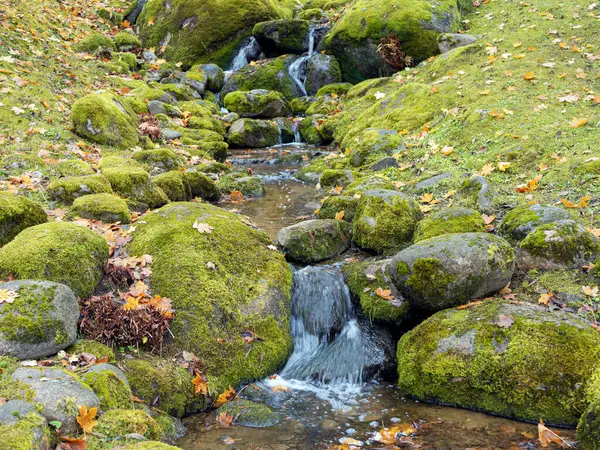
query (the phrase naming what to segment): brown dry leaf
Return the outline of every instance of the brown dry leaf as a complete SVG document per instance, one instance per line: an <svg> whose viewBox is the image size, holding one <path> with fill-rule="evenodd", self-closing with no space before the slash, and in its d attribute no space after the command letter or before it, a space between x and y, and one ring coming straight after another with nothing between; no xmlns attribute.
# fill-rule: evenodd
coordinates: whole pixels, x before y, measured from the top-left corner
<svg viewBox="0 0 600 450"><path fill-rule="evenodd" d="M476 300L463 305L458 306L456 309L458 310L462 310L466 309L479 305L483 303L481 300Z"/></svg>
<svg viewBox="0 0 600 450"><path fill-rule="evenodd" d="M336 220L340 221L344 218L345 214L345 210L344 212L343 210L336 213L335 218Z"/></svg>
<svg viewBox="0 0 600 450"><path fill-rule="evenodd" d="M229 428L232 424L234 418L226 412L222 412L217 416L216 420L218 424L221 428Z"/></svg>
<svg viewBox="0 0 600 450"><path fill-rule="evenodd" d="M59 440L61 441L59 448L61 450L87 450L87 442L85 438L74 438L67 436L59 436Z"/></svg>
<svg viewBox="0 0 600 450"><path fill-rule="evenodd" d="M509 315L500 315L498 318L497 322L495 322L496 325L502 328L510 328L515 321L514 317L513 317Z"/></svg>
<svg viewBox="0 0 600 450"><path fill-rule="evenodd" d="M235 389L231 386L229 386L229 388L219 395L216 401L214 407L218 407L235 397L236 393Z"/></svg>
<svg viewBox="0 0 600 450"><path fill-rule="evenodd" d="M206 223L202 223L197 220L193 223L193 228L197 229L201 234L205 233L210 234L214 229L213 227Z"/></svg>
<svg viewBox="0 0 600 450"><path fill-rule="evenodd" d="M380 287L379 287L375 290L375 294L381 298L389 301L394 299L391 290L385 290Z"/></svg>
<svg viewBox="0 0 600 450"><path fill-rule="evenodd" d="M593 286L583 286L582 289L583 293L587 296L592 297L597 297L599 294L599 287L597 286L591 287Z"/></svg>
<svg viewBox="0 0 600 450"><path fill-rule="evenodd" d="M206 396L208 393L208 386L206 377L200 372L196 369L194 372L195 376L192 381L194 388L194 392L197 394L201 394Z"/></svg>
<svg viewBox="0 0 600 450"><path fill-rule="evenodd" d="M13 303L15 299L19 297L19 295L16 291L4 289L0 289L0 304L5 303Z"/></svg>
<svg viewBox="0 0 600 450"><path fill-rule="evenodd" d="M82 405L79 411L79 415L76 416L76 420L85 433L91 433L93 429L97 424L97 421L93 419L96 417L97 412L97 408L93 407L88 410L87 405Z"/></svg>
<svg viewBox="0 0 600 450"><path fill-rule="evenodd" d="M271 392L290 392L290 388L285 386L279 385L275 386L273 386L271 390L273 391Z"/></svg>
<svg viewBox="0 0 600 450"><path fill-rule="evenodd" d="M496 215L494 215L490 216L486 214L482 214L481 216L483 220L486 225L490 225L495 221L496 217Z"/></svg>
<svg viewBox="0 0 600 450"><path fill-rule="evenodd" d="M570 448L572 447L569 443L564 440L555 432L546 427L541 419L538 425L538 438L542 447L546 448L553 443L558 444L562 448Z"/></svg>
<svg viewBox="0 0 600 450"><path fill-rule="evenodd" d="M553 296L553 292L550 291L550 292L543 294L541 294L538 300L538 302L539 304L548 305Z"/></svg>
<svg viewBox="0 0 600 450"><path fill-rule="evenodd" d="M425 193L420 197L420 201L423 203L431 203L433 200L433 194L429 193Z"/></svg>

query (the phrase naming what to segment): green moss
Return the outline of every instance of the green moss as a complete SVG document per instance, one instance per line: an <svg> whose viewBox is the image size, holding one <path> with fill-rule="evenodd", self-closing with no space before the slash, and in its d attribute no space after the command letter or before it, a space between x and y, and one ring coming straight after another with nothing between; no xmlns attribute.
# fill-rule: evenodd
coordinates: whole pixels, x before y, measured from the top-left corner
<svg viewBox="0 0 600 450"><path fill-rule="evenodd" d="M317 8L312 8L301 11L298 15L300 19L312 21L316 21L320 20L323 16L323 12L321 9Z"/></svg>
<svg viewBox="0 0 600 450"><path fill-rule="evenodd" d="M33 402L35 393L28 384L21 381L14 380L11 375L18 368L22 366L19 360L15 358L7 356L0 356L0 397L9 400L22 400L24 401Z"/></svg>
<svg viewBox="0 0 600 450"><path fill-rule="evenodd" d="M213 131L223 136L226 134L227 129L226 124L222 121L217 119L204 117L190 117L188 120L187 127L194 129L203 129Z"/></svg>
<svg viewBox="0 0 600 450"><path fill-rule="evenodd" d="M275 122L265 120L245 119L240 119L231 126L228 136L228 143L234 147L243 148L251 147L256 148L270 147L276 144L278 140L278 128Z"/></svg>
<svg viewBox="0 0 600 450"><path fill-rule="evenodd" d="M577 428L577 438L579 442L579 447L583 450L596 450L599 448L600 438L600 423L598 422L600 418L600 401L596 400L590 405L588 407L580 418Z"/></svg>
<svg viewBox="0 0 600 450"><path fill-rule="evenodd" d="M165 172L177 169L182 166L182 159L171 149L162 149L146 150L133 153L132 159L141 164L144 169L150 172L154 170Z"/></svg>
<svg viewBox="0 0 600 450"><path fill-rule="evenodd" d="M134 146L140 141L137 129L137 117L132 109L118 97L109 93L102 94L91 94L76 101L73 105L71 115L74 132L84 138L96 143L126 149Z"/></svg>
<svg viewBox="0 0 600 450"><path fill-rule="evenodd" d="M87 176L80 176L61 178L52 182L48 186L48 191L54 198L67 204L73 203L75 199L86 195L106 193L107 194L112 194L112 190L111 185L107 179L100 175L91 175Z"/></svg>
<svg viewBox="0 0 600 450"><path fill-rule="evenodd" d="M112 194L95 194L77 198L74 202L69 212L70 214L87 219L98 220L108 223L119 222L126 224L130 222L131 214L126 202Z"/></svg>
<svg viewBox="0 0 600 450"><path fill-rule="evenodd" d="M259 177L250 177L242 173L235 173L220 177L217 186L221 193L228 194L235 190L241 192L244 196L261 197L265 195L265 184Z"/></svg>
<svg viewBox="0 0 600 450"><path fill-rule="evenodd" d="M136 48L141 48L142 45L139 39L133 34L127 31L120 31L114 38L114 44L118 50L130 50Z"/></svg>
<svg viewBox="0 0 600 450"><path fill-rule="evenodd" d="M135 113L139 114L148 112L147 105L148 102L154 100L169 100L173 99L162 90L145 86L143 86L132 90L127 96L123 97L124 100Z"/></svg>
<svg viewBox="0 0 600 450"><path fill-rule="evenodd" d="M61 222L54 222L35 226L27 229L20 233L15 239L0 250L0 277L6 279L11 274L17 279L23 279L46 280L66 284L80 297L85 297L91 293L98 283L102 275L104 263L108 257L109 250L108 245L104 239L88 229L79 225Z"/></svg>
<svg viewBox="0 0 600 450"><path fill-rule="evenodd" d="M203 105L197 102L193 101L186 102L180 102L180 108L195 117L212 118L213 114L218 112L214 110L214 106L210 104Z"/></svg>
<svg viewBox="0 0 600 450"><path fill-rule="evenodd" d="M315 101L315 97L302 97L298 98L295 98L290 101L290 105L294 114L298 115L305 114L307 110Z"/></svg>
<svg viewBox="0 0 600 450"><path fill-rule="evenodd" d="M0 246L7 244L9 242L23 230L29 227L47 222L47 216L42 206L24 196L12 194L5 192L0 192Z"/></svg>
<svg viewBox="0 0 600 450"><path fill-rule="evenodd" d="M56 166L56 170L62 177L66 177L83 176L96 174L95 173L94 169L86 162L82 160L78 159L62 160Z"/></svg>
<svg viewBox="0 0 600 450"><path fill-rule="evenodd" d="M182 173L184 186L186 193L186 199L193 199L197 197L200 198L211 201L217 201L220 197L220 192L214 181L206 175L200 172L192 170L189 170Z"/></svg>
<svg viewBox="0 0 600 450"><path fill-rule="evenodd" d="M168 199L165 193L151 180L150 175L145 170L121 167L113 167L102 170L102 174L110 183L114 191L124 198L130 201L133 207L139 209L156 208L168 203Z"/></svg>
<svg viewBox="0 0 600 450"><path fill-rule="evenodd" d="M167 84L162 84L158 85L160 89L169 94L173 97L178 101L188 101L192 100L198 96L189 86L182 84L175 84L169 83Z"/></svg>
<svg viewBox="0 0 600 450"><path fill-rule="evenodd" d="M450 207L427 216L418 223L414 237L414 242L422 241L440 235L456 233L479 232L486 232L485 223L480 214L475 211L462 208Z"/></svg>
<svg viewBox="0 0 600 450"><path fill-rule="evenodd" d="M274 117L287 116L291 111L291 106L281 93L274 91L268 91L262 93L239 91L235 91L227 94L223 100L225 108L230 111L238 114L242 117L265 117L270 118Z"/></svg>
<svg viewBox="0 0 600 450"><path fill-rule="evenodd" d="M341 254L350 247L350 226L346 221L330 220L309 220L283 229L278 233L277 238L278 243L289 259L304 263L310 263L322 261L332 258Z"/></svg>
<svg viewBox="0 0 600 450"><path fill-rule="evenodd" d="M341 144L343 148L349 149L347 152L353 166L358 167L377 160L385 156L389 156L404 149L404 145L402 137L395 132L378 128L374 128L355 133L351 132L345 137Z"/></svg>
<svg viewBox="0 0 600 450"><path fill-rule="evenodd" d="M153 182L164 192L170 201L181 201L186 200L186 189L183 180L183 174L179 171L171 171L156 176L152 178Z"/></svg>
<svg viewBox="0 0 600 450"><path fill-rule="evenodd" d="M347 94L348 92L353 86L351 83L335 83L329 84L324 86L317 91L316 96L319 97L323 97L329 95L335 94L339 96Z"/></svg>
<svg viewBox="0 0 600 450"><path fill-rule="evenodd" d="M103 411L118 409L129 409L133 408L132 392L130 388L113 372L109 370L105 370L100 372L88 372L83 375L83 380L97 395L101 402L101 407Z"/></svg>
<svg viewBox="0 0 600 450"><path fill-rule="evenodd" d="M370 262L346 264L343 268L343 273L349 288L354 297L358 298L363 312L372 320L399 324L408 318L409 311L409 304L405 301L398 300L396 303L382 298L375 293L378 288L386 290L394 290L391 278L387 271L387 261L372 263Z"/></svg>
<svg viewBox="0 0 600 450"><path fill-rule="evenodd" d="M243 399L236 399L226 403L219 409L218 413L225 413L234 418L233 423L237 425L259 428L272 426L281 421L281 417L275 413L266 405Z"/></svg>
<svg viewBox="0 0 600 450"><path fill-rule="evenodd" d="M280 92L283 96L289 100L297 96L295 84L289 73L289 67L296 58L296 57L289 56L270 60L259 61L254 65L248 65L238 71L231 76L224 87L224 93L229 93L233 91L251 91L255 89L263 89Z"/></svg>
<svg viewBox="0 0 600 450"><path fill-rule="evenodd" d="M526 305L514 305L496 301L489 301L480 306L462 310L451 309L439 312L405 335L400 339L397 351L400 389L418 399L477 409L491 413L536 422L541 418L548 424L572 426L576 424L586 404L585 396L586 386L600 359L600 336L588 323L566 313L558 312L549 313ZM498 321L504 316L513 319L514 323L506 327L497 326ZM547 349L552 349L550 358Z"/></svg>
<svg viewBox="0 0 600 450"><path fill-rule="evenodd" d="M337 214L343 211L344 215L343 220L349 222L353 222L360 199L358 198L347 196L332 196L325 199L318 211L318 219L335 219Z"/></svg>
<svg viewBox="0 0 600 450"><path fill-rule="evenodd" d="M456 281L456 277L446 271L444 267L438 259L434 258L420 258L415 261L412 268L412 272L407 281L407 285L424 296L424 298L443 298L447 293L450 285Z"/></svg>
<svg viewBox="0 0 600 450"><path fill-rule="evenodd" d="M39 415L35 413L29 413L24 417L17 421L7 425L0 425L0 446L6 450L29 450L41 448L49 448L51 441L50 431L46 425L45 420Z"/></svg>
<svg viewBox="0 0 600 450"><path fill-rule="evenodd" d="M132 255L152 254L153 258L152 275L153 292L172 299L177 313L171 327L177 347L191 350L202 359L212 393L247 380L261 378L273 372L285 362L291 348L291 338L289 334L289 307L291 283L291 272L282 255L269 249L270 239L263 233L252 229L243 223L239 216L208 204L188 203L174 203L146 216L144 222L138 225L128 249ZM249 348L240 334L249 328L264 341L255 341ZM195 221L208 224L214 228L211 233L198 233L192 227ZM171 398L171 386L167 385L168 394ZM135 389L135 382L130 378L131 385Z"/></svg>
<svg viewBox="0 0 600 450"><path fill-rule="evenodd" d="M164 443L153 441L146 441L144 442L140 442L121 446L119 450L180 450L179 447L175 447Z"/></svg>
<svg viewBox="0 0 600 450"><path fill-rule="evenodd" d="M302 120L299 125L299 130L304 141L309 144L318 146L323 144L324 140L319 131L319 125L318 120L323 117L319 116L311 116Z"/></svg>
<svg viewBox="0 0 600 450"><path fill-rule="evenodd" d="M353 224L353 241L362 248L376 251L381 253L404 248L412 242L413 234L418 221L422 218L422 214L418 206L414 201L403 195L393 191L375 191L382 194L364 195L359 204Z"/></svg>
<svg viewBox="0 0 600 450"><path fill-rule="evenodd" d="M88 353L94 355L98 359L106 357L108 362L110 363L115 361L115 355L112 349L104 344L96 341L83 339L78 341L74 344L66 349L67 354L76 355L83 353Z"/></svg>
<svg viewBox="0 0 600 450"><path fill-rule="evenodd" d="M254 27L252 32L253 36L257 39L264 51L277 54L286 54L290 53L297 54L302 54L306 47L306 38L309 32L310 24L307 20L289 19L282 19L284 20L269 21L257 23Z"/></svg>
<svg viewBox="0 0 600 450"><path fill-rule="evenodd" d="M132 71L136 69L138 65L137 60L135 54L131 53L113 53L112 56L113 60L120 63L125 64L128 70ZM125 101L127 102L127 98Z"/></svg>
<svg viewBox="0 0 600 450"><path fill-rule="evenodd" d="M100 48L107 50L116 50L115 46L111 39L107 37L100 33L94 33L85 37L76 43L73 47L75 51L80 52L92 53L96 52Z"/></svg>
<svg viewBox="0 0 600 450"><path fill-rule="evenodd" d="M91 450L101 450L114 448L115 444L120 448L124 448L121 445L134 444L140 441L140 437L134 437L131 435L140 435L149 440L160 440L163 436L162 430L159 425L152 417L142 410L126 409L113 409L103 414L99 419L94 431L94 436L89 440L88 447Z"/></svg>
<svg viewBox="0 0 600 450"><path fill-rule="evenodd" d="M116 59L111 62L107 62L102 64L106 71L111 74L126 75L130 73L129 66L127 63L119 59Z"/></svg>
<svg viewBox="0 0 600 450"><path fill-rule="evenodd" d="M541 225L572 218L566 210L555 207L536 204L532 205L525 205L517 207L509 211L503 218L498 231L507 239L515 243L523 239L532 231L537 227Z"/></svg>
<svg viewBox="0 0 600 450"><path fill-rule="evenodd" d="M194 386L192 382L192 377L187 370L170 361L156 357L146 357L146 359L125 360L124 365L126 374L132 390L135 395L165 412L176 417L182 417L187 413L192 413L206 408L206 397L194 393Z"/></svg>
<svg viewBox="0 0 600 450"><path fill-rule="evenodd" d="M101 159L98 168L101 170L112 168L126 168L134 170L137 169L143 169L142 165L133 159L117 156L106 156Z"/></svg>
<svg viewBox="0 0 600 450"><path fill-rule="evenodd" d="M350 171L329 169L327 169L322 172L319 184L323 187L334 187L338 186L345 187L349 185L353 181L353 177Z"/></svg>

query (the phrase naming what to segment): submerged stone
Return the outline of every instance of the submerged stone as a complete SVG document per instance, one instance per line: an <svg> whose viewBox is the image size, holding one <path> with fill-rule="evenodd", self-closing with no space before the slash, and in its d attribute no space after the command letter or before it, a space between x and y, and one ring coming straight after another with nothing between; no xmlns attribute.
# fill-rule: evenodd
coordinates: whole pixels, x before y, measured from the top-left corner
<svg viewBox="0 0 600 450"><path fill-rule="evenodd" d="M226 403L218 409L218 413L226 413L234 418L232 423L235 425L254 428L262 428L271 427L280 423L282 419L280 415L272 411L268 406L243 399L237 399Z"/></svg>

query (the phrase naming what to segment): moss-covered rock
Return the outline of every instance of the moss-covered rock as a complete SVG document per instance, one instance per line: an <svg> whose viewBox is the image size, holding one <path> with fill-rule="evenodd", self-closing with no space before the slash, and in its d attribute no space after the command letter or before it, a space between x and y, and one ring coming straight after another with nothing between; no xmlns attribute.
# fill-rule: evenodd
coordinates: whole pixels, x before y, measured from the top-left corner
<svg viewBox="0 0 600 450"><path fill-rule="evenodd" d="M217 0L197 0L189 1L177 0L167 7L162 0L149 0L138 19L139 33L145 47L158 47L168 45L165 55L169 60L180 61L189 66L198 62L213 62L222 67L228 67L235 51L243 39L250 34L253 26L260 21L290 17L291 12L274 0L250 0L236 4L234 8L228 3ZM149 19L154 19L153 23L149 23Z"/></svg>
<svg viewBox="0 0 600 450"><path fill-rule="evenodd" d="M133 71L137 69L138 63L135 54L131 53L123 52L116 52L118 53L113 53L112 57L115 62L124 64L127 66L128 70Z"/></svg>
<svg viewBox="0 0 600 450"><path fill-rule="evenodd" d="M102 174L110 183L114 191L122 197L128 200L130 206L135 210L145 210L149 208L156 208L164 205L169 202L166 195L151 179L149 173L143 170L121 167L115 167L102 170Z"/></svg>
<svg viewBox="0 0 600 450"><path fill-rule="evenodd" d="M107 358L107 362L111 363L115 361L115 355L113 350L109 347L97 341L89 340L85 339L81 339L66 349L66 353L73 355L78 355L82 353L88 353L94 355L98 360L103 358Z"/></svg>
<svg viewBox="0 0 600 450"><path fill-rule="evenodd" d="M90 94L76 101L73 105L71 112L71 118L74 132L84 138L96 143L126 149L134 146L140 141L137 129L137 117L134 112L125 101L110 93Z"/></svg>
<svg viewBox="0 0 600 450"><path fill-rule="evenodd" d="M325 199L318 211L318 219L335 219L339 212L344 212L342 219L343 220L351 223L353 220L360 201L360 198L348 196L332 196Z"/></svg>
<svg viewBox="0 0 600 450"><path fill-rule="evenodd" d="M297 86L292 78L289 74L289 66L298 58L295 56L289 56L281 58L260 61L252 65L248 65L236 72L228 79L221 93L223 99L227 93L238 91L251 91L257 89L263 89L280 92L289 100L299 95Z"/></svg>
<svg viewBox="0 0 600 450"><path fill-rule="evenodd" d="M175 99L172 96L161 89L153 88L146 85L145 86L133 89L127 96L123 97L123 99L135 113L139 114L148 112L147 104L152 101L159 101L165 104L169 104L173 106L177 103Z"/></svg>
<svg viewBox="0 0 600 450"><path fill-rule="evenodd" d="M11 242L0 249L0 277L5 280L10 274L17 279L47 280L68 285L79 297L87 297L97 285L102 275L104 264L108 258L109 248L105 240L100 236L83 226L62 222L54 222L38 225L24 230Z"/></svg>
<svg viewBox="0 0 600 450"><path fill-rule="evenodd" d="M177 101L190 101L195 99L200 98L200 94L194 89L187 84L181 83L165 83L159 85L162 90L166 93L170 95Z"/></svg>
<svg viewBox="0 0 600 450"><path fill-rule="evenodd" d="M182 159L172 150L163 148L163 149L146 150L137 152L134 153L132 157L135 161L139 162L150 174L155 175L177 169L182 166Z"/></svg>
<svg viewBox="0 0 600 450"><path fill-rule="evenodd" d="M199 198L210 201L219 201L221 194L215 182L210 177L203 173L196 170L188 170L182 173L186 195L186 199L189 200Z"/></svg>
<svg viewBox="0 0 600 450"><path fill-rule="evenodd" d="M595 259L600 252L600 246L596 237L591 233L579 222L569 219L538 226L521 241L517 247L517 263L520 269L526 271L534 269L552 270L559 269L577 268Z"/></svg>
<svg viewBox="0 0 600 450"><path fill-rule="evenodd" d="M246 147L257 148L269 147L277 144L279 135L277 123L271 121L251 119L240 119L231 125L227 138L228 143L233 147L242 148Z"/></svg>
<svg viewBox="0 0 600 450"><path fill-rule="evenodd" d="M360 133L347 136L341 144L343 148L348 148L352 165L358 167L374 161L384 156L389 156L404 149L403 139L396 131L373 128L369 128Z"/></svg>
<svg viewBox="0 0 600 450"><path fill-rule="evenodd" d="M47 425L47 421L40 415L32 411L22 417L16 418L12 422L0 424L0 446L5 450L49 450L52 440L50 431Z"/></svg>
<svg viewBox="0 0 600 450"><path fill-rule="evenodd" d="M315 97L323 97L327 95L331 95L334 94L340 96L347 94L348 92L353 86L351 83L334 83L325 85L318 90Z"/></svg>
<svg viewBox="0 0 600 450"><path fill-rule="evenodd" d="M364 178L359 179L349 185L346 190L347 195L357 195L361 196L368 191L373 190L394 190L395 188L392 182L387 179L375 175Z"/></svg>
<svg viewBox="0 0 600 450"><path fill-rule="evenodd" d="M247 176L242 173L235 173L222 176L217 183L217 188L224 194L229 194L234 191L239 191L245 196L256 197L260 197L264 196L266 190L265 183L260 178Z"/></svg>
<svg viewBox="0 0 600 450"><path fill-rule="evenodd" d="M245 225L239 216L208 204L188 203L174 203L146 216L143 223L138 223L128 248L132 255L153 255L152 280L153 293L172 299L174 308L177 312L171 325L176 347L191 350L202 359L211 388L219 391L246 380L260 378L272 373L287 360L291 347L291 337L289 333L289 307L291 284L291 272L282 255L268 248L271 242L266 235ZM249 347L243 336L250 330L262 339L255 339ZM193 227L194 223L209 232L200 232ZM135 383L128 373L131 385L135 388Z"/></svg>
<svg viewBox="0 0 600 450"><path fill-rule="evenodd" d="M311 115L311 116L304 118L299 124L298 128L303 139L307 144L319 146L324 145L326 141L320 132L320 120L324 118L323 116L319 115Z"/></svg>
<svg viewBox="0 0 600 450"><path fill-rule="evenodd" d="M96 174L95 173L94 169L86 162L80 159L70 159L61 161L56 165L56 170L60 176L64 177L83 176Z"/></svg>
<svg viewBox="0 0 600 450"><path fill-rule="evenodd" d="M142 47L140 40L132 33L128 31L121 31L115 35L114 40L114 44L119 51L127 51Z"/></svg>
<svg viewBox="0 0 600 450"><path fill-rule="evenodd" d="M439 312L403 336L399 341L397 352L400 390L418 399L476 409L495 414L535 422L541 418L548 424L574 426L586 406L586 387L600 360L600 335L585 321L573 315L522 304L514 304L498 301L488 301L481 305L463 310L451 309Z"/></svg>
<svg viewBox="0 0 600 450"><path fill-rule="evenodd" d="M193 117L193 116L188 119L187 128L196 129L203 129L213 131L221 135L221 136L225 136L227 129L225 122L211 117L210 118L204 117Z"/></svg>
<svg viewBox="0 0 600 450"><path fill-rule="evenodd" d="M193 66L190 70L190 72L197 71L203 73L206 78L206 89L214 92L218 92L222 89L225 79L225 73L218 65L214 64L198 64L200 65Z"/></svg>
<svg viewBox="0 0 600 450"><path fill-rule="evenodd" d="M77 198L68 212L72 215L93 220L99 220L106 223L120 222L125 224L130 223L131 215L126 201L112 194L94 194Z"/></svg>
<svg viewBox="0 0 600 450"><path fill-rule="evenodd" d="M577 436L579 447L583 450L598 450L600 443L600 423L598 422L600 418L600 400L594 400L587 408L581 417L577 426Z"/></svg>
<svg viewBox="0 0 600 450"><path fill-rule="evenodd" d="M152 440L160 440L163 435L161 427L158 424L149 414L142 410L126 409L115 409L105 412L98 420L95 431L104 438L113 439L125 438L128 435L135 434L144 436L144 438Z"/></svg>
<svg viewBox="0 0 600 450"><path fill-rule="evenodd" d="M309 220L281 229L277 236L277 241L279 245L288 257L296 261L307 263L311 263L329 259L342 253L350 247L350 227L347 222L335 220Z"/></svg>
<svg viewBox="0 0 600 450"><path fill-rule="evenodd" d="M362 310L370 320L386 322L397 325L402 323L409 318L410 308L409 303L405 301L393 283L388 268L391 263L391 258L374 262L350 263L343 266L343 273L347 284L354 298L358 299ZM382 298L376 292L379 288L391 291L392 300Z"/></svg>
<svg viewBox="0 0 600 450"><path fill-rule="evenodd" d="M87 176L80 176L61 178L54 181L49 184L47 189L54 199L61 201L67 204L73 203L75 199L88 195L105 193L112 194L112 190L111 185L107 179L100 175L91 175Z"/></svg>
<svg viewBox="0 0 600 450"><path fill-rule="evenodd" d="M65 285L44 281L23 280L25 281L13 281L0 284L0 289L16 293L13 302L3 302L0 307L0 353L22 359L35 359L53 355L66 348L74 342L77 336L77 324L79 317L79 305L72 291Z"/></svg>
<svg viewBox="0 0 600 450"><path fill-rule="evenodd" d="M357 209L352 226L353 234L353 242L362 248L384 253L397 249L401 249L410 245L417 223L423 216L418 204L414 200L399 192L381 189L366 191L362 197Z"/></svg>
<svg viewBox="0 0 600 450"><path fill-rule="evenodd" d="M354 176L350 170L330 169L325 169L321 174L319 183L322 188L341 186L339 187L345 188L354 181Z"/></svg>
<svg viewBox="0 0 600 450"><path fill-rule="evenodd" d="M426 0L410 0L399 6L392 0L360 0L351 4L347 11L336 23L324 42L325 49L339 60L345 80L352 82L358 82L368 78L374 78L385 74L390 75L397 69L389 65L377 50L381 38L397 36L402 44L402 50L417 63L439 53L438 40L439 33L456 32L461 22L456 0L445 0L437 2Z"/></svg>
<svg viewBox="0 0 600 450"><path fill-rule="evenodd" d="M271 427L279 423L282 419L280 415L274 412L266 405L243 399L237 399L226 403L219 408L218 413L225 413L234 418L232 424L246 427L259 428Z"/></svg>
<svg viewBox="0 0 600 450"><path fill-rule="evenodd" d="M485 223L480 214L474 210L457 207L449 207L436 212L427 216L418 223L414 237L414 242L422 241L440 235L456 233L483 232L486 230Z"/></svg>
<svg viewBox="0 0 600 450"><path fill-rule="evenodd" d="M308 95L316 95L322 87L335 83L341 83L342 79L341 69L335 57L334 56L318 53L314 53L308 60L306 70L306 80L305 85Z"/></svg>
<svg viewBox="0 0 600 450"><path fill-rule="evenodd" d="M24 229L47 222L47 216L42 206L26 197L25 196L12 194L5 192L0 192L0 246L7 244Z"/></svg>
<svg viewBox="0 0 600 450"><path fill-rule="evenodd" d="M305 114L308 109L317 99L315 97L305 96L304 97L300 97L292 99L290 103L292 110L295 115L301 115Z"/></svg>
<svg viewBox="0 0 600 450"><path fill-rule="evenodd" d="M256 24L253 29L253 35L259 43L261 48L269 57L292 53L293 54L301 54L308 50L308 36L310 24L308 21L299 19L285 19L280 20L261 22Z"/></svg>
<svg viewBox="0 0 600 450"><path fill-rule="evenodd" d="M115 44L113 43L111 39L107 37L100 33L94 33L85 37L76 43L73 48L76 52L80 52L93 53L99 50L99 49L111 51L116 50Z"/></svg>
<svg viewBox="0 0 600 450"><path fill-rule="evenodd" d="M445 234L422 241L400 252L394 257L390 270L396 286L415 308L432 312L466 303L476 298L481 298L494 293L506 286L511 279L515 268L515 254L511 245L499 237L485 233Z"/></svg>
<svg viewBox="0 0 600 450"><path fill-rule="evenodd" d="M100 400L102 410L106 411L114 409L129 409L133 408L132 392L130 388L127 380L122 372L117 368L108 364L98 364L93 366L82 376L82 380L94 391Z"/></svg>
<svg viewBox="0 0 600 450"><path fill-rule="evenodd" d="M171 171L153 177L152 179L155 184L163 191L170 201L181 201L186 200L186 188L183 181L183 174L179 171Z"/></svg>
<svg viewBox="0 0 600 450"><path fill-rule="evenodd" d="M149 403L154 405L159 409L175 417L182 417L186 414L192 413L206 408L207 402L205 397L194 392L194 386L192 382L192 377L187 370L168 360L157 357L146 356L142 359L140 358L123 361L125 372L132 390L135 395Z"/></svg>
<svg viewBox="0 0 600 450"><path fill-rule="evenodd" d="M533 204L535 205L526 205L515 208L508 212L504 217L500 225L498 230L503 237L511 242L516 243L523 239L538 226L564 220L572 219L571 215L564 209L548 205Z"/></svg>
<svg viewBox="0 0 600 450"><path fill-rule="evenodd" d="M133 159L120 156L104 156L100 161L98 167L101 171L110 168L125 168L133 170L139 169L143 169L142 165Z"/></svg>
<svg viewBox="0 0 600 450"><path fill-rule="evenodd" d="M298 13L298 17L303 20L314 21L318 21L322 19L323 15L323 11L319 8L309 8L311 9L306 9Z"/></svg>
<svg viewBox="0 0 600 450"><path fill-rule="evenodd" d="M235 91L226 95L224 99L224 105L228 110L236 113L243 118L271 118L288 116L292 111L290 104L280 92L257 89L248 92L240 91Z"/></svg>

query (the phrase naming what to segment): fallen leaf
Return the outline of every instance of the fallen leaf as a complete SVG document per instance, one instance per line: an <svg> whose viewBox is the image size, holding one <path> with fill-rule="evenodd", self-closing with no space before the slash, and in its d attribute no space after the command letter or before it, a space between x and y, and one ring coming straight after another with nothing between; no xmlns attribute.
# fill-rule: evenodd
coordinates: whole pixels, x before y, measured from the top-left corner
<svg viewBox="0 0 600 450"><path fill-rule="evenodd" d="M194 392L197 394L201 394L206 396L208 393L208 386L206 377L202 373L196 369L194 372L195 376L192 381L194 388Z"/></svg>
<svg viewBox="0 0 600 450"><path fill-rule="evenodd" d="M549 305L550 300L554 297L552 296L554 296L552 292L550 290L550 292L543 294L541 294L538 300L538 304Z"/></svg>
<svg viewBox="0 0 600 450"><path fill-rule="evenodd" d="M389 301L394 299L394 298L390 289L385 290L379 286L375 291L375 294L381 298Z"/></svg>
<svg viewBox="0 0 600 450"><path fill-rule="evenodd" d="M345 210L344 212L343 210L338 212L335 215L335 219L339 221L340 221L344 218L345 214Z"/></svg>
<svg viewBox="0 0 600 450"><path fill-rule="evenodd" d="M433 194L429 193L425 193L420 197L420 201L423 203L431 203L433 200Z"/></svg>
<svg viewBox="0 0 600 450"><path fill-rule="evenodd" d="M290 392L290 388L285 386L279 385L277 385L272 387L272 392Z"/></svg>
<svg viewBox="0 0 600 450"><path fill-rule="evenodd" d="M92 433L93 428L97 425L97 421L95 419L97 412L97 408L93 407L88 410L87 405L82 405L79 411L79 415L76 416L76 420L85 433Z"/></svg>
<svg viewBox="0 0 600 450"><path fill-rule="evenodd" d="M198 222L198 220L196 220L193 225L193 228L197 229L201 234L205 233L210 234L214 229L215 228L209 225L210 224Z"/></svg>
<svg viewBox="0 0 600 450"><path fill-rule="evenodd" d="M586 118L578 118L574 117L570 123L570 126L573 128L578 128L588 123L589 120Z"/></svg>
<svg viewBox="0 0 600 450"><path fill-rule="evenodd" d="M502 328L507 328L511 327L515 320L512 316L508 315L500 315L495 323L498 326Z"/></svg>
<svg viewBox="0 0 600 450"><path fill-rule="evenodd" d="M221 428L228 428L230 427L232 423L234 418L226 412L222 412L217 416L216 420L218 424Z"/></svg>
<svg viewBox="0 0 600 450"><path fill-rule="evenodd" d="M0 289L0 304L5 303L13 303L15 299L19 297L19 295L16 291L4 289Z"/></svg>
<svg viewBox="0 0 600 450"><path fill-rule="evenodd" d="M597 297L599 293L599 289L598 286L590 287L592 286L583 286L582 289L583 293L587 296L592 297Z"/></svg>
<svg viewBox="0 0 600 450"><path fill-rule="evenodd" d="M235 397L236 393L235 389L231 386L229 386L229 388L219 395L216 401L214 407L218 407Z"/></svg>
<svg viewBox="0 0 600 450"><path fill-rule="evenodd" d="M525 73L523 78L527 81L533 80L535 77L534 72L532 71Z"/></svg>
<svg viewBox="0 0 600 450"><path fill-rule="evenodd" d="M541 419L538 425L538 438L542 447L547 447L553 443L558 444L562 448L571 448L572 446L564 440L555 432L546 427Z"/></svg>
<svg viewBox="0 0 600 450"><path fill-rule="evenodd" d="M511 163L509 162L498 162L497 167L498 165L498 169L502 172L504 172L510 167Z"/></svg>

